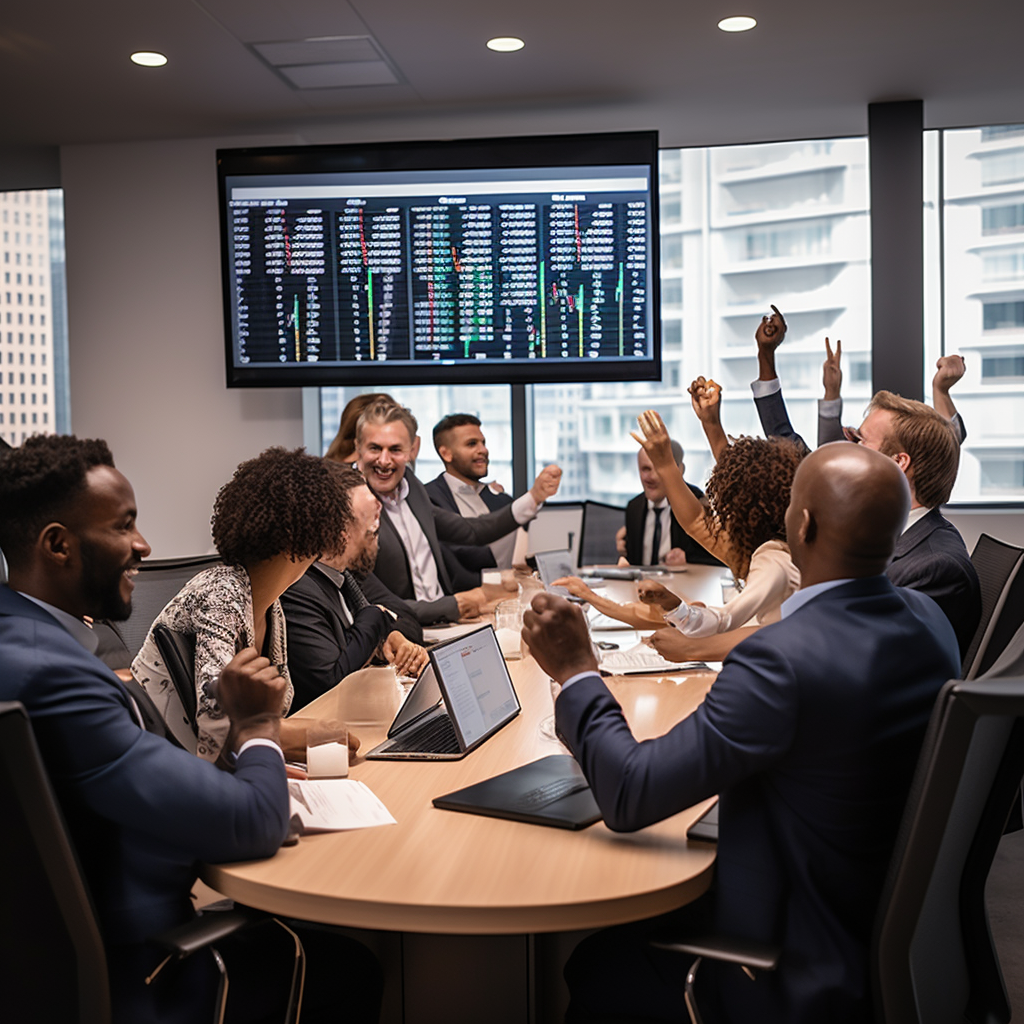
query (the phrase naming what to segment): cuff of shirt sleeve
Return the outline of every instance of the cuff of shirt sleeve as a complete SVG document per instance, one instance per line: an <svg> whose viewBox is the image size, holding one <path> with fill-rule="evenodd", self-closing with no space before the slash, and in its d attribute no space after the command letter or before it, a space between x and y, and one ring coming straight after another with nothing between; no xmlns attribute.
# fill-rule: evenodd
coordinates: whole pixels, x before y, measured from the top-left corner
<svg viewBox="0 0 1024 1024"><path fill-rule="evenodd" d="M781 381L777 378L765 381L763 380L756 380L751 382L751 388L754 398L768 397L781 391Z"/></svg>
<svg viewBox="0 0 1024 1024"><path fill-rule="evenodd" d="M824 399L818 400L818 414L820 418L829 419L840 419L842 412L842 398L827 400Z"/></svg>
<svg viewBox="0 0 1024 1024"><path fill-rule="evenodd" d="M248 749L255 746L266 746L276 751L284 762L284 757L283 752L278 744L268 738L258 737L247 740L238 751L236 757L240 757Z"/></svg>
<svg viewBox="0 0 1024 1024"><path fill-rule="evenodd" d="M520 525L524 525L533 519L541 505L534 498L531 493L527 492L514 500L511 507L513 516L516 522Z"/></svg>
<svg viewBox="0 0 1024 1024"><path fill-rule="evenodd" d="M581 679L600 674L595 670L589 670L575 674L570 677L561 684L561 688L563 691Z"/></svg>

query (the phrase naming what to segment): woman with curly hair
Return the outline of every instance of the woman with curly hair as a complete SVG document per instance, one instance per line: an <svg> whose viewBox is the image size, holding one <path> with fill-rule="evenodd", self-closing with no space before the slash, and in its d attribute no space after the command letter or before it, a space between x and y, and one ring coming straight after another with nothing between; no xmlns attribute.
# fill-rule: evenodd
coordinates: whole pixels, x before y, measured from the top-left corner
<svg viewBox="0 0 1024 1024"><path fill-rule="evenodd" d="M205 570L189 581L167 605L153 623L195 637L195 672L198 736L193 735L151 630L131 667L133 675L153 699L175 736L205 759L215 762L223 751L230 724L216 700L216 684L223 667L242 649L251 648L269 659L288 683L285 710L290 706L294 690L288 676L285 622L279 598L319 557L336 553L351 517L347 496L323 461L299 449L291 451L276 446L239 465L230 481L221 488L215 500L211 523L214 543L225 564ZM305 758L305 726L285 719L280 736L287 756Z"/></svg>
<svg viewBox="0 0 1024 1024"><path fill-rule="evenodd" d="M785 519L793 478L802 456L794 444L782 438L762 439L743 436L729 441L721 430L717 415L720 387L699 377L690 390L694 406L718 459L706 487L706 506L697 500L683 482L672 457L668 433L658 413L650 409L637 417L643 437L634 434L659 474L674 516L685 531L730 568L737 580L746 583L738 596L722 608L691 605L654 590L645 597L669 611L665 618L687 637L702 638L733 631L753 618L760 626L779 619L781 603L800 587L800 578L785 541Z"/></svg>

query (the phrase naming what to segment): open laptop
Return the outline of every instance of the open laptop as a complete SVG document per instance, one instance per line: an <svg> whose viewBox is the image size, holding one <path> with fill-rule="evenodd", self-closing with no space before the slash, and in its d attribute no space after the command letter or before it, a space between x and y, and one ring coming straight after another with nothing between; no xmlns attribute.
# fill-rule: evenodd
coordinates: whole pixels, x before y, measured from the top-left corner
<svg viewBox="0 0 1024 1024"><path fill-rule="evenodd" d="M575 564L572 552L568 549L537 552L534 556L538 573L547 592L573 601L577 601L564 586L553 586L553 581L568 576L577 576L579 571Z"/></svg>
<svg viewBox="0 0 1024 1024"><path fill-rule="evenodd" d="M430 661L417 680L388 731L388 739L367 753L367 759L453 760L461 759L519 714L520 705L492 626L487 625L473 632L436 645L429 650Z"/></svg>

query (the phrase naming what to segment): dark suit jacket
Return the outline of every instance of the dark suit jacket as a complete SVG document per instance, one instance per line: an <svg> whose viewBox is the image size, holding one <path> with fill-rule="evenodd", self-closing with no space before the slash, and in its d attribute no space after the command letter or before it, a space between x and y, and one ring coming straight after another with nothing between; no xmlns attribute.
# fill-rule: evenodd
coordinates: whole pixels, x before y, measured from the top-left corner
<svg viewBox="0 0 1024 1024"><path fill-rule="evenodd" d="M457 591L446 568L441 546L441 540L470 545L486 544L514 530L517 526L510 504L495 512L476 518L467 518L433 504L422 482L407 468L404 477L409 483L409 492L406 501L425 534L436 564L439 582L445 595L452 595ZM387 588L407 602L421 624L426 625L446 619L457 622L458 610L454 596L447 596L435 601L416 601L408 558L399 536L390 520L389 514L385 508L381 513L379 549L374 573Z"/></svg>
<svg viewBox="0 0 1024 1024"><path fill-rule="evenodd" d="M639 829L717 793L720 797L717 881L712 897L715 928L737 937L782 943L780 969L748 985L731 973L701 969L732 1024L818 1024L871 1020L867 957L874 914L929 713L941 685L960 671L953 629L930 597L895 588L883 575L845 583L819 595L781 621L763 628L732 651L701 707L665 735L641 744L634 740L616 702L598 675L584 677L561 693L556 702L556 725L582 766L609 828L622 831Z"/></svg>
<svg viewBox="0 0 1024 1024"><path fill-rule="evenodd" d="M280 596L286 620L288 640L288 666L295 693L290 710L298 710L334 686L347 675L364 667L391 630L392 619L378 607L369 604L357 610L350 607L355 619L350 627L344 623L337 584L314 564L300 579Z"/></svg>
<svg viewBox="0 0 1024 1024"><path fill-rule="evenodd" d="M451 544L441 541L446 560L446 567L456 589L467 589L480 584L480 571L497 566L491 548L484 546L471 546ZM433 503L443 509L462 515L451 489L445 481L446 473L442 473L424 485ZM497 511L512 503L512 497L506 493L496 494L485 486L479 496L490 511Z"/></svg>
<svg viewBox="0 0 1024 1024"><path fill-rule="evenodd" d="M642 492L627 503L625 516L627 560L631 565L643 565L643 540L647 511L647 499ZM723 564L685 532L674 517L670 517L671 525L671 543L673 548L678 548L684 551L687 561L697 564L720 565ZM691 484L686 484L698 499L703 499L703 491Z"/></svg>
<svg viewBox="0 0 1024 1024"><path fill-rule="evenodd" d="M188 920L193 913L189 896L199 861L224 862L273 856L288 831L289 802L283 762L277 751L261 746L250 748L238 759L235 773L225 772L138 726L127 692L113 672L85 650L49 613L20 595L0 585L0 700L16 700L24 704L92 893L104 938L113 960L132 951L150 935ZM132 997L114 985L115 1019L145 1019L124 1006ZM177 994L186 1006L194 996L183 990ZM112 976L119 976L112 961Z"/></svg>
<svg viewBox="0 0 1024 1024"><path fill-rule="evenodd" d="M933 509L901 535L886 574L896 586L905 587L928 595L939 605L955 631L962 658L970 644L981 617L981 596L979 578L959 532L937 509Z"/></svg>

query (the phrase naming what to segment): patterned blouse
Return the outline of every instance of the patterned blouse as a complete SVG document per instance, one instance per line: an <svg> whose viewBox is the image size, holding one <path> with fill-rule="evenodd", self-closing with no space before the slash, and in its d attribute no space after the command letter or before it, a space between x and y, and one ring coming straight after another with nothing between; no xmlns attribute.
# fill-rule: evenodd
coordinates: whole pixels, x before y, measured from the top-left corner
<svg viewBox="0 0 1024 1024"><path fill-rule="evenodd" d="M132 675L145 688L175 736L205 760L217 761L231 725L213 695L222 668L242 649L256 646L251 583L245 568L221 565L205 570L192 578L165 607L154 623L196 638L195 669L197 696L198 746L153 636L152 628L131 667ZM288 672L285 619L279 600L270 607L266 652L287 683L284 711L291 705L294 692Z"/></svg>

